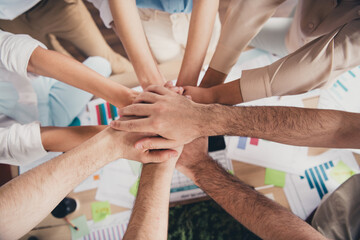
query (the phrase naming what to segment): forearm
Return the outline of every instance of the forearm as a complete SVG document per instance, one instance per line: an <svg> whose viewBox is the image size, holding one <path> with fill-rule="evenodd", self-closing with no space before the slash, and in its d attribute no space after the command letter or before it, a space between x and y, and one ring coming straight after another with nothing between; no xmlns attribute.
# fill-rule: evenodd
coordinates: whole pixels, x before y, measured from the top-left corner
<svg viewBox="0 0 360 240"><path fill-rule="evenodd" d="M189 167L185 173L194 180L195 183L237 220L253 232L263 239L325 239L310 226L278 204L252 189L252 188L228 173L220 166L208 156L204 156L203 160L195 165Z"/></svg>
<svg viewBox="0 0 360 240"><path fill-rule="evenodd" d="M119 157L109 146L109 136L105 130L76 148L29 171L12 180L0 188L0 239L17 239L27 232L47 216L54 207L78 184L91 174L109 162Z"/></svg>
<svg viewBox="0 0 360 240"><path fill-rule="evenodd" d="M199 74L201 70L211 37L218 8L219 4L219 0L214 1L202 0L194 0L193 3L193 8L190 22L189 31L186 48L181 68L178 79L177 86L196 86L198 80Z"/></svg>
<svg viewBox="0 0 360 240"><path fill-rule="evenodd" d="M40 75L50 77L93 94L108 101L118 107L123 107L130 104L134 97L131 90L106 78L72 58L53 51L44 49L40 47L37 47L31 56L28 66L28 71Z"/></svg>
<svg viewBox="0 0 360 240"><path fill-rule="evenodd" d="M115 31L121 40L132 63L141 86L144 88L152 84L163 85L165 82L153 57L146 38L138 12L135 0L129 1L125 1L109 0L109 4L114 21L113 26Z"/></svg>
<svg viewBox="0 0 360 240"><path fill-rule="evenodd" d="M65 127L40 127L41 135L41 139L44 149L48 151L59 152L66 152L76 147L106 128L108 126L102 125L98 126L87 126Z"/></svg>
<svg viewBox="0 0 360 240"><path fill-rule="evenodd" d="M207 126L207 131L214 135L226 135L255 137L291 145L318 147L355 148L360 148L360 127L359 122L360 118L360 114L339 111L288 107L230 107L219 105L202 106L208 109L212 117L208 120L211 127Z"/></svg>
<svg viewBox="0 0 360 240"><path fill-rule="evenodd" d="M199 86L204 88L208 88L224 83L225 80L227 76L227 74L221 72L214 69L209 66Z"/></svg>
<svg viewBox="0 0 360 240"><path fill-rule="evenodd" d="M168 214L169 206L169 200L171 180L175 166L175 161L170 160L159 164L145 164L143 167L139 185L138 193L132 215L124 239L167 239Z"/></svg>

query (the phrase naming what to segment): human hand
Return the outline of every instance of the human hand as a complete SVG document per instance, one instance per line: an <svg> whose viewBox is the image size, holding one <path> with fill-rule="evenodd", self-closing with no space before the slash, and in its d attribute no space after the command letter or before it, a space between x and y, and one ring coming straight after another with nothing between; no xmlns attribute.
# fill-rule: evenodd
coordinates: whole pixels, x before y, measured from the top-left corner
<svg viewBox="0 0 360 240"><path fill-rule="evenodd" d="M162 149L171 148L183 145L202 135L205 127L207 127L208 119L207 114L211 113L205 105L197 104L183 96L177 94L163 87L154 85L147 88L146 92L142 93L136 98L135 103L131 105L119 110L119 114L123 116L136 116L140 118L136 119L122 119L111 122L111 127L118 130L133 132L144 132L158 134L164 138L154 137L147 137L137 142L136 147L143 149Z"/></svg>
<svg viewBox="0 0 360 240"><path fill-rule="evenodd" d="M177 147L172 149L165 149L153 150L141 149L135 148L135 143L141 139L145 137L152 136L155 140L156 138L153 134L135 133L128 132L122 131L118 131L108 128L104 130L105 137L102 137L108 141L109 151L113 151L117 158L124 158L136 161L143 163L158 163L167 161L171 159L176 160L180 155L182 150L182 146Z"/></svg>
<svg viewBox="0 0 360 240"><path fill-rule="evenodd" d="M184 86L183 89L184 87L183 95L191 96L191 99L196 102L199 103L207 104L216 103L216 97L215 99L216 94L214 92L212 88L205 88L190 86Z"/></svg>
<svg viewBox="0 0 360 240"><path fill-rule="evenodd" d="M184 91L183 87L174 86L173 82L172 81L168 81L164 84L164 88L165 87L170 90L178 94L182 95Z"/></svg>

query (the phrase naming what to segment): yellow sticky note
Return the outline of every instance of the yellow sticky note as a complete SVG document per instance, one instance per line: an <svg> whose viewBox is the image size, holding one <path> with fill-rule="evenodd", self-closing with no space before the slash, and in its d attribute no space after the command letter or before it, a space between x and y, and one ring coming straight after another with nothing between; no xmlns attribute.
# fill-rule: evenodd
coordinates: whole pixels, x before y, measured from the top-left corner
<svg viewBox="0 0 360 240"><path fill-rule="evenodd" d="M340 162L330 171L330 177L334 179L336 182L340 183L340 184L344 182L353 175L356 173L350 168L342 161L338 161Z"/></svg>
<svg viewBox="0 0 360 240"><path fill-rule="evenodd" d="M132 186L129 191L132 195L136 197L138 190L139 183L140 179L138 178L137 180Z"/></svg>
<svg viewBox="0 0 360 240"><path fill-rule="evenodd" d="M105 202L94 202L91 204L93 221L96 222L98 222L104 220L107 216L111 214L110 205L108 201L103 201Z"/></svg>
<svg viewBox="0 0 360 240"><path fill-rule="evenodd" d="M284 187L285 183L285 181L286 173L281 171L276 170L268 168L266 168L265 179L265 184L268 185L272 185L280 187Z"/></svg>
<svg viewBox="0 0 360 240"><path fill-rule="evenodd" d="M69 226L71 231L72 239L73 240L79 239L80 238L84 236L89 234L89 230L86 217L84 216L86 215L83 215L79 217L72 220L71 219L71 223L75 225L78 229L79 230L75 230L73 227Z"/></svg>

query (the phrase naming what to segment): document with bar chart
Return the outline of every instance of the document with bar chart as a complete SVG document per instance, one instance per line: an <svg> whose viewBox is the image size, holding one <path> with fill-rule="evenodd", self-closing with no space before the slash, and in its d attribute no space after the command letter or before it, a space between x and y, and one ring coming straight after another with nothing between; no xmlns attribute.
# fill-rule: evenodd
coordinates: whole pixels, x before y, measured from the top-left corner
<svg viewBox="0 0 360 240"><path fill-rule="evenodd" d="M87 104L90 118L90 124L93 125L108 125L111 121L119 119L119 114L118 116L117 108L113 105L109 103L102 99L96 99L92 101Z"/></svg>
<svg viewBox="0 0 360 240"><path fill-rule="evenodd" d="M171 185L170 196L170 201L172 203L206 196L206 194L199 188L188 178L179 171L175 170L173 176ZM225 142L223 136L214 136L209 138L209 155L222 166L228 171L232 173L233 169L231 159L227 158L225 149L226 147Z"/></svg>
<svg viewBox="0 0 360 240"><path fill-rule="evenodd" d="M359 173L359 167L351 152L342 150L330 150L321 155L313 157L309 157L309 159L315 162L322 162L322 163L307 169L300 175L292 174L287 174L284 190L292 211L295 214L301 218L304 219L317 207L326 194L333 192L338 187L349 177L354 174Z"/></svg>
<svg viewBox="0 0 360 240"><path fill-rule="evenodd" d="M321 94L319 99L319 103L318 107L324 109L331 109L347 111L360 113L360 66L352 69L346 72L339 76L331 86L327 89L323 90Z"/></svg>

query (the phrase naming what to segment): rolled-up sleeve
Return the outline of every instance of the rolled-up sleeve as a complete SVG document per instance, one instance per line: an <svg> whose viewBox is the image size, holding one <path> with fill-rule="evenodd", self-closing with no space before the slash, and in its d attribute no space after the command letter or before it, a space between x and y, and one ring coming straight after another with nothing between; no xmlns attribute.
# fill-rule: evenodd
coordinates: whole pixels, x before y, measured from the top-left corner
<svg viewBox="0 0 360 240"><path fill-rule="evenodd" d="M232 0L228 7L217 47L210 63L211 68L223 73L228 74L236 62L241 53L251 40L259 31L265 22L273 15L277 7L285 0Z"/></svg>
<svg viewBox="0 0 360 240"><path fill-rule="evenodd" d="M25 165L42 157L46 155L47 153L43 147L41 139L39 123L34 122L26 125L14 124L8 128L0 128L0 163L15 165Z"/></svg>
<svg viewBox="0 0 360 240"><path fill-rule="evenodd" d="M25 78L29 77L27 70L27 67L31 56L34 50L39 46L46 48L46 46L40 42L32 38L28 35L20 34L14 34L6 32L0 30L0 67L6 69L7 71L16 73Z"/></svg>
<svg viewBox="0 0 360 240"><path fill-rule="evenodd" d="M301 93L330 84L340 74L350 69L360 65L360 20L355 20L327 34L310 42L291 54L277 61L270 65L260 68L243 71L240 81L240 89L244 102L266 97Z"/></svg>

